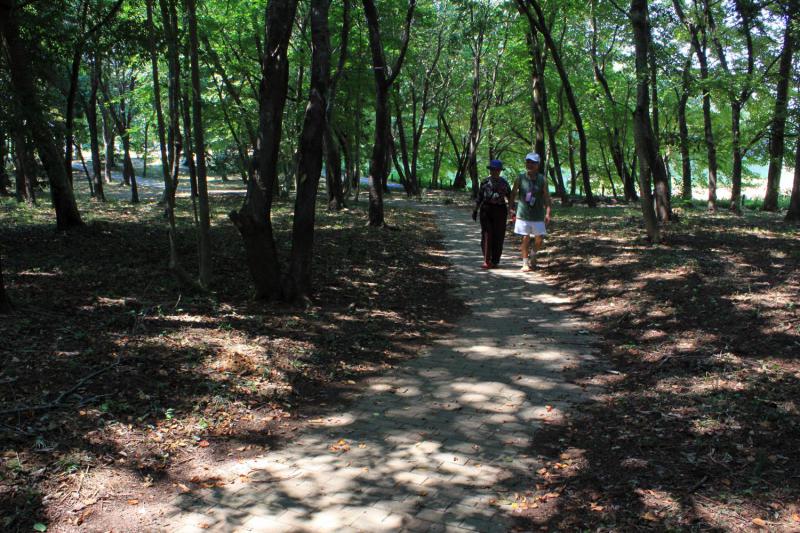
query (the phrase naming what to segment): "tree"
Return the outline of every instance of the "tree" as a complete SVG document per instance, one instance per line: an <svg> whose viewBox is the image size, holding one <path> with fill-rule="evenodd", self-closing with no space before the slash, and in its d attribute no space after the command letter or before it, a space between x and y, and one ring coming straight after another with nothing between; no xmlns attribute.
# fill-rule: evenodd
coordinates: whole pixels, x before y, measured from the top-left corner
<svg viewBox="0 0 800 533"><path fill-rule="evenodd" d="M259 299L271 299L280 296L282 283L278 258L272 230L271 209L277 178L277 169L282 129L282 118L288 91L288 62L287 51L298 0L271 0L266 11L265 36L262 57L262 73L259 102L259 126L256 150L258 171L253 179L249 180L246 198L240 210L230 213L230 218L242 235L249 268L255 283L255 297Z"/></svg>
<svg viewBox="0 0 800 533"><path fill-rule="evenodd" d="M383 184L389 173L389 163L391 144L389 92L400 71L407 51L416 0L409 1L399 53L394 65L390 68L386 60L383 43L381 38L379 16L374 0L362 0L367 22L375 86L375 126L374 141L369 170L369 226L384 226L383 191Z"/></svg>
<svg viewBox="0 0 800 533"><path fill-rule="evenodd" d="M588 159L588 142L579 108L565 67L562 61L560 51L553 38L538 0L517 0L519 7L525 14L532 31L539 31L543 36L563 85L568 105L571 111L580 142L579 151L581 171L586 201L589 207L596 207L596 202L592 193ZM533 13L528 7L533 7Z"/></svg>
<svg viewBox="0 0 800 533"><path fill-rule="evenodd" d="M330 38L328 26L328 12L329 0L311 0L311 11L312 60L310 94L305 114L299 146L298 176L292 235L292 248L285 295L288 300L307 297L310 293L312 285L311 280L312 268L315 212L317 192L323 161L323 140L326 129L327 101L330 78Z"/></svg>
<svg viewBox="0 0 800 533"><path fill-rule="evenodd" d="M732 186L730 210L740 214L743 156L741 142L741 114L743 108L752 95L754 64L753 42L751 32L753 14L757 12L755 6L748 0L735 0L735 8L741 22L740 31L745 41L746 57L746 71L738 77L729 65L729 61L720 38L718 30L711 12L708 12L708 20L716 53L727 79L726 88L731 107L731 137L732 163L731 182ZM737 77L744 79L737 91L736 81Z"/></svg>
<svg viewBox="0 0 800 533"><path fill-rule="evenodd" d="M2 260L0 257L0 314L6 314L11 312L12 308L11 301L7 294L4 283L2 268Z"/></svg>
<svg viewBox="0 0 800 533"><path fill-rule="evenodd" d="M206 167L204 129L202 118L202 106L200 90L200 76L199 69L196 6L196 0L186 0L186 7L188 16L191 71L192 103L197 174L197 186L199 209L199 225L198 229L199 237L199 280L202 287L208 287L211 280L211 270L212 264L210 230L210 214L207 185L207 171Z"/></svg>
<svg viewBox="0 0 800 533"><path fill-rule="evenodd" d="M28 50L31 45L22 40L18 17L18 7L15 0L0 0L0 35L3 39L7 54L13 95L24 118L47 174L50 184L52 202L56 212L57 226L58 230L66 230L83 225L75 200L71 184L66 173L64 159L57 145L53 131L46 118L38 97L38 93L31 74Z"/></svg>
<svg viewBox="0 0 800 533"><path fill-rule="evenodd" d="M710 77L707 54L708 42L708 35L707 26L709 7L708 0L703 0L702 14L698 14L696 18L703 18L701 22L687 17L681 4L681 0L672 0L675 10L679 18L689 31L691 44L700 65L703 99L702 107L703 109L705 141L707 150L708 166L708 209L712 212L716 210L717 192L717 152L713 129L711 110ZM701 11L696 0L694 0L694 9L697 14Z"/></svg>
<svg viewBox="0 0 800 533"><path fill-rule="evenodd" d="M342 161L341 154L332 123L334 114L336 94L338 83L344 72L349 41L351 4L350 0L344 0L339 46L339 55L336 70L329 83L328 95L326 109L324 143L324 150L326 158L326 180L328 195L328 208L335 211L344 207L344 189L342 179ZM313 13L312 15L312 43L313 41Z"/></svg>
<svg viewBox="0 0 800 533"><path fill-rule="evenodd" d="M769 163L767 181L767 187L763 205L764 211L777 211L778 207L779 186L783 163L785 136L785 127L788 110L788 98L789 86L792 74L793 39L792 30L792 13L797 10L787 8L785 15L785 26L782 50L780 59L773 117L772 121L769 148Z"/></svg>
<svg viewBox="0 0 800 533"><path fill-rule="evenodd" d="M658 157L655 138L650 119L649 84L649 76L648 55L650 48L650 30L647 0L632 0L629 15L634 32L635 60L637 80L637 96L634 114L634 122L635 138L640 170L639 175L641 205L648 236L652 243L659 243L661 238L653 205L650 176L654 172L663 172L663 169L658 168L659 162L664 163Z"/></svg>
<svg viewBox="0 0 800 533"><path fill-rule="evenodd" d="M785 218L787 222L800 222L800 133L796 137L795 158L793 184L789 208Z"/></svg>

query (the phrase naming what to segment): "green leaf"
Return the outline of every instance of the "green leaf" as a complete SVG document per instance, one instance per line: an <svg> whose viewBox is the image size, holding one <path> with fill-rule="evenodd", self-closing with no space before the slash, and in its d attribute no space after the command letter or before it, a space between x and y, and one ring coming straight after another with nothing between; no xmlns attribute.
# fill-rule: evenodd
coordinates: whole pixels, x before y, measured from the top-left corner
<svg viewBox="0 0 800 533"><path fill-rule="evenodd" d="M46 532L48 527L44 524L38 522L33 525L33 529L36 531L41 532Z"/></svg>

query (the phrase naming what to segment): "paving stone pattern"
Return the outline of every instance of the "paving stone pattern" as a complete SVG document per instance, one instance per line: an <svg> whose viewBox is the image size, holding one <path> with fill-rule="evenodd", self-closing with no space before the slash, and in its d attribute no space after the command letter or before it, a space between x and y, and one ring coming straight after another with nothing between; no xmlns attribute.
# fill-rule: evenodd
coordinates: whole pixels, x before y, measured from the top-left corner
<svg viewBox="0 0 800 533"><path fill-rule="evenodd" d="M521 273L516 251L507 247L504 264L497 270L480 270L479 227L470 220L468 212L450 207L424 207L435 215L445 236L453 275L472 312L461 318L457 335L436 341L425 353L382 376L367 380L365 392L342 412L313 421L309 430L280 450L267 452L263 457L223 465L229 476L247 475L247 481L178 497L155 527L170 531L269 531L369 531L508 531L512 523L511 499L515 488L524 489L531 474L540 467L527 449L543 421L561 417L566 409L587 397L586 391L564 381L561 371L565 365L583 364L593 359L592 338L585 332L583 324L564 309L568 302L535 273Z"/></svg>

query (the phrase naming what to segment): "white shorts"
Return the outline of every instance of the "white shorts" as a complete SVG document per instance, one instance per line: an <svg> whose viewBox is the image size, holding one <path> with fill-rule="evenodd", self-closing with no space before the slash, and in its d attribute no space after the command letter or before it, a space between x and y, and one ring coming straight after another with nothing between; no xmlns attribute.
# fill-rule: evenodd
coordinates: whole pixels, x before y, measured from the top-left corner
<svg viewBox="0 0 800 533"><path fill-rule="evenodd" d="M520 235L537 236L542 235L542 236L546 235L546 227L544 221L529 221L518 219L515 220L514 233Z"/></svg>

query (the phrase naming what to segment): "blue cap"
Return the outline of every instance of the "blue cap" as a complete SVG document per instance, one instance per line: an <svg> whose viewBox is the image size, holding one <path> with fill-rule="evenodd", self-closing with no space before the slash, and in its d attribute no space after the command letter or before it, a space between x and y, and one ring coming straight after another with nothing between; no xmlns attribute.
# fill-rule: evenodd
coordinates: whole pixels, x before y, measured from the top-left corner
<svg viewBox="0 0 800 533"><path fill-rule="evenodd" d="M493 161L492 159L487 167L487 168L491 170L492 169L503 169L503 165L501 160L495 159Z"/></svg>

